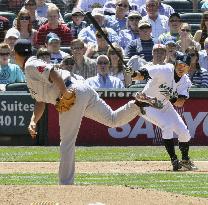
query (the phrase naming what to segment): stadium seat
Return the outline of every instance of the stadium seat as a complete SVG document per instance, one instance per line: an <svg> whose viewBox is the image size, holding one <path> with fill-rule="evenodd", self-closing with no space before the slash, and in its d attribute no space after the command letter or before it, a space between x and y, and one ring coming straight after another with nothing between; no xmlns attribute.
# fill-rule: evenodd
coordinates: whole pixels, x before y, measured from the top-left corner
<svg viewBox="0 0 208 205"><path fill-rule="evenodd" d="M173 7L175 11L175 12L179 13L192 12L193 10L192 1L186 0L164 0L163 3L166 4L167 4Z"/></svg>
<svg viewBox="0 0 208 205"><path fill-rule="evenodd" d="M12 27L13 26L13 22L16 17L16 14L11 12L6 12L0 11L0 16L2 16L6 17L9 21L9 26Z"/></svg>
<svg viewBox="0 0 208 205"><path fill-rule="evenodd" d="M7 84L6 87L6 91L25 91L29 92L28 88L26 83L9 83L11 84Z"/></svg>
<svg viewBox="0 0 208 205"><path fill-rule="evenodd" d="M180 15L183 22L186 22L190 24L200 24L201 22L202 17L202 13L184 13Z"/></svg>

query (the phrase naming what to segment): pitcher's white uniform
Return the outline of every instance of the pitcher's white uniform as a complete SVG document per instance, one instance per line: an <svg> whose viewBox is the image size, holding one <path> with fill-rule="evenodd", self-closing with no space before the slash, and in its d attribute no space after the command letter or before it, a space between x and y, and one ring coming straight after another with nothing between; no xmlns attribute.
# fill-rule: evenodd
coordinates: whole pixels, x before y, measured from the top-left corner
<svg viewBox="0 0 208 205"><path fill-rule="evenodd" d="M150 107L145 108L146 114L142 116L146 120L151 122L161 128L162 132L162 139L169 139L173 138L173 131L177 134L180 142L188 142L191 138L188 130L183 120L180 116L176 111L171 103L160 91L164 90L168 90L174 94L176 93L184 96L189 97L189 89L191 86L191 82L187 75L183 75L180 80L176 84L174 77L174 66L171 64L167 64L163 65L156 65L145 67L148 71L149 75L152 79L150 79L144 88L142 92L150 96L155 97L163 102L164 106L161 110Z"/></svg>
<svg viewBox="0 0 208 205"><path fill-rule="evenodd" d="M59 113L59 120L61 141L60 146L61 157L60 161L59 172L59 180L60 184L73 184L74 178L75 163L74 161L75 147L75 143L80 126L83 115L84 116L99 122L107 126L113 127L117 127L127 123L140 114L140 110L137 105L134 104L134 101L130 101L125 105L114 111L101 99L99 97L95 90L91 88L86 84L82 81L77 81L72 77L70 76L70 72L63 70L58 70L64 81L66 85L70 85L67 87L72 87L76 89L76 99L75 103L69 111L61 113ZM38 101L48 103L55 104L56 100L59 96L59 91L57 87L49 81L49 76L52 66L47 64L41 60L34 57L30 57L27 61L25 65L25 73L28 87L32 96Z"/></svg>

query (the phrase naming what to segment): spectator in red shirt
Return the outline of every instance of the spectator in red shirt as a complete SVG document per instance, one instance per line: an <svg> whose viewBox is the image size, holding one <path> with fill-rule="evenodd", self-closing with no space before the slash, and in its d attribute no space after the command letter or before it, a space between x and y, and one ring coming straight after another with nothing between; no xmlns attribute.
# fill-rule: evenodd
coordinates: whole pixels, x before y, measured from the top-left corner
<svg viewBox="0 0 208 205"><path fill-rule="evenodd" d="M51 32L57 34L61 40L61 46L69 46L72 40L72 35L70 30L64 23L63 25L59 19L59 8L55 6L49 6L47 15L48 23L45 24L40 27L37 34L37 45L40 46L44 46L47 34Z"/></svg>
<svg viewBox="0 0 208 205"><path fill-rule="evenodd" d="M5 35L7 31L7 29L8 31L10 27L9 26L9 21L6 17L0 16L0 42L3 42L4 40Z"/></svg>

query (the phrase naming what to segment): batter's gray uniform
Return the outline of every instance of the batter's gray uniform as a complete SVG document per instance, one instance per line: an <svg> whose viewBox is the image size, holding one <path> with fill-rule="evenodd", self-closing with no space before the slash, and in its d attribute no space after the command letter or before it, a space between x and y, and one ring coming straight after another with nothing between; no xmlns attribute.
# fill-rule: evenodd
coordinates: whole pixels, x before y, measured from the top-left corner
<svg viewBox="0 0 208 205"><path fill-rule="evenodd" d="M191 138L187 127L181 117L176 111L171 103L168 98L165 97L161 91L166 91L170 93L170 95L177 95L175 94L186 96L188 99L189 95L189 89L191 86L191 82L187 75L183 75L179 81L175 83L174 74L174 66L171 64L167 64L163 65L156 65L145 67L148 71L151 78L148 82L144 88L142 92L149 96L155 97L163 102L164 106L161 110L150 107L145 108L146 114L142 117L149 121L161 128L162 132L162 139L172 139L174 131L178 136L179 142L188 142Z"/></svg>
<svg viewBox="0 0 208 205"><path fill-rule="evenodd" d="M69 72L64 70L58 70L63 79L65 84L76 89L76 99L75 103L71 109L67 112L59 113L60 136L61 136L60 150L61 156L59 170L59 183L65 185L69 184L73 184L74 180L75 160L74 162L75 147L75 143L80 126L83 116L94 120L103 124L107 126L113 127L117 127L127 123L140 114L140 110L137 105L134 104L134 100L129 102L115 111L114 111L101 99L99 97L95 90L91 88L86 84L82 81L78 81L71 77ZM57 87L53 83L49 82L49 75L53 65L48 65L41 60L34 57L30 57L27 61L25 65L25 73L28 87L32 96L38 101L48 103L55 104L58 97L60 93Z"/></svg>

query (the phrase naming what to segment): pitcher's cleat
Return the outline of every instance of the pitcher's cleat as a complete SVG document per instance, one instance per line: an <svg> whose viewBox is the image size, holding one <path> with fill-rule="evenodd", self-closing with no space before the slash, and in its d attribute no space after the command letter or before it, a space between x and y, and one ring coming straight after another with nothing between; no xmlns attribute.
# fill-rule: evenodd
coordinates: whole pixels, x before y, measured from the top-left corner
<svg viewBox="0 0 208 205"><path fill-rule="evenodd" d="M187 169L187 170L194 171L199 169L196 167L196 166L192 161L188 160L183 160L181 161L180 162L181 166Z"/></svg>
<svg viewBox="0 0 208 205"><path fill-rule="evenodd" d="M137 92L135 96L135 99L140 102L143 102L149 104L149 106L153 107L157 109L162 109L163 107L163 103L161 101L154 97L155 98L146 95L146 94L141 92Z"/></svg>
<svg viewBox="0 0 208 205"><path fill-rule="evenodd" d="M171 163L173 167L173 171L177 171L181 169L182 167L182 165L181 165L179 160L178 159L174 159L176 160L171 161Z"/></svg>

